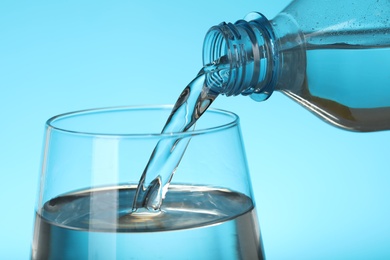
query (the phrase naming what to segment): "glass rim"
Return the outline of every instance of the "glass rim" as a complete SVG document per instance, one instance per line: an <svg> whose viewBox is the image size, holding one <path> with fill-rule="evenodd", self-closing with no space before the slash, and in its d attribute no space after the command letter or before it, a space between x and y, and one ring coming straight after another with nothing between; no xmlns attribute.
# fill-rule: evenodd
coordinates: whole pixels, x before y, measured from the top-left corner
<svg viewBox="0 0 390 260"><path fill-rule="evenodd" d="M78 116L95 113L115 111L121 111L152 110L161 110L172 109L174 105L132 105L128 106L118 106L94 108L78 110L62 113L54 116L48 119L45 124L48 128L65 133L73 134L90 136L123 137L164 137L196 135L204 134L219 131L239 125L239 116L233 112L222 109L214 108L208 108L205 113L209 114L212 113L226 116L232 118L226 122L228 123L219 124L215 124L215 126L191 129L184 132L169 132L165 133L157 132L144 132L122 133L110 133L87 131L79 131L70 129L63 127L55 126L55 121L68 118L66 117ZM162 130L164 125L160 126Z"/></svg>

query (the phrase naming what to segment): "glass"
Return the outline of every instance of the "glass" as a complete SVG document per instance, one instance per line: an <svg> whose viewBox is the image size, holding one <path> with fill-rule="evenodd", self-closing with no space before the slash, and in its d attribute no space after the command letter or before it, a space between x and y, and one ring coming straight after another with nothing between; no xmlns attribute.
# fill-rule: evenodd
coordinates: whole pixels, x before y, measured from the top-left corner
<svg viewBox="0 0 390 260"><path fill-rule="evenodd" d="M161 135L160 131L171 111L169 106L153 107L123 107L80 111L56 116L47 121L43 153L41 179L36 207L36 216L31 259L263 259L264 256L256 212L238 118L234 113L209 109L197 122L196 130ZM157 142L162 139L191 140L173 178L160 212L132 212L134 193L141 175Z"/></svg>

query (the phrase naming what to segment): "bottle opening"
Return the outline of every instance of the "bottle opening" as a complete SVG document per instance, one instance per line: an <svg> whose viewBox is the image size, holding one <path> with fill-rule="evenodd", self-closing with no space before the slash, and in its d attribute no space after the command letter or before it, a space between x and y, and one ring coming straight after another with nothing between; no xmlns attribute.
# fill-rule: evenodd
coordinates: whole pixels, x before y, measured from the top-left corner
<svg viewBox="0 0 390 260"><path fill-rule="evenodd" d="M225 60L230 67L229 76L225 86L221 89L220 93L227 96L244 95L249 95L254 99L258 101L264 100L270 96L275 84L275 63L279 59L275 59L275 46L272 42L274 38L271 25L265 17L258 13L255 15L250 15L246 17L254 20L240 20L233 24L224 22L211 28L207 33L205 37L203 49L203 63L205 65Z"/></svg>

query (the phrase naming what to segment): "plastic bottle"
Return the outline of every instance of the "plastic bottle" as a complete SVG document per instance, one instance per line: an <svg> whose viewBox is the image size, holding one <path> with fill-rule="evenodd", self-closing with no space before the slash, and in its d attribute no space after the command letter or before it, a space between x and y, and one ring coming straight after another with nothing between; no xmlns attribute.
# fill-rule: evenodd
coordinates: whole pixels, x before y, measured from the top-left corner
<svg viewBox="0 0 390 260"><path fill-rule="evenodd" d="M357 131L376 131L390 129L390 0L366 0L362 1L344 0L324 0L320 1L306 0L297 0L292 2L271 21L259 13L250 13L245 18L234 23L222 23L211 28L206 35L204 43L203 62L207 64L226 58L229 67L227 83L217 91L228 96L240 95L250 95L254 100L261 101L266 100L275 89L287 95L329 123L345 129Z"/></svg>

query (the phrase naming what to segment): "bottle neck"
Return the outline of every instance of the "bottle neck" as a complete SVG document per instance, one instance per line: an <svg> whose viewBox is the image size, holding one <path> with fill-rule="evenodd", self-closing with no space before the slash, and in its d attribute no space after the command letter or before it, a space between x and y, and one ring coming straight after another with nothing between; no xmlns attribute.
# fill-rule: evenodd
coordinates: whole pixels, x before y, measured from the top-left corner
<svg viewBox="0 0 390 260"><path fill-rule="evenodd" d="M228 72L224 74L226 78L218 91L226 96L243 95L250 95L255 101L262 101L268 98L272 93L277 83L280 63L277 40L269 20L259 13L251 13L246 16L244 20L239 20L233 24L224 22L211 28L206 35L203 48L203 65L219 63L226 63Z"/></svg>

